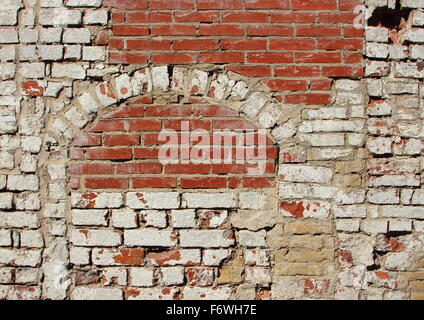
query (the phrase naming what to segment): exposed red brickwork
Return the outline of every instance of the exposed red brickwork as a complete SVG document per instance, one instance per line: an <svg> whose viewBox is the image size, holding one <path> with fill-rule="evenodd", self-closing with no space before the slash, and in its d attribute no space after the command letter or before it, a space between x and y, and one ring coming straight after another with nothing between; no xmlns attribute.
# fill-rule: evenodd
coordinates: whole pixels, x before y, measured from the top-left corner
<svg viewBox="0 0 424 320"><path fill-rule="evenodd" d="M145 105L146 99L138 99L124 105L102 117L85 129L87 135L79 136L73 141L71 153L72 161L69 168L73 183L77 188L96 189L179 188L183 189L222 188L270 188L275 186L274 174L279 151L271 139L267 136L265 147L266 155L264 159L258 152L258 132L254 124L240 118L237 112L224 107L202 103L194 104L181 104L159 105L154 102ZM203 130L209 133L212 141L213 135L221 138L221 153L217 153L218 144L209 149L212 158L214 152L226 159L230 157L231 163L209 163L192 163L180 163L187 148L181 146L183 135L181 127L184 122L190 125L190 130ZM170 141L160 139L160 130L175 130L179 140L169 148L174 151L176 163L163 163L159 158L160 146L169 145ZM215 130L232 130L232 132L244 132L243 151L238 151L236 137L225 141L225 134ZM267 160L264 164L264 174L252 175L247 172L258 164L248 162L256 159ZM193 145L198 144L196 139L187 150L191 152Z"/></svg>
<svg viewBox="0 0 424 320"><path fill-rule="evenodd" d="M354 19L357 15L353 11L357 1L317 0L302 0L298 1L282 0L193 0L171 1L166 0L144 1L126 1L110 0L105 2L104 6L112 8L112 33L109 45L109 62L119 64L199 64L223 64L228 69L247 76L263 78L270 89L281 94L281 99L288 104L322 105L330 103L331 78L346 77L361 77L363 73L362 62L363 30L353 28Z"/></svg>

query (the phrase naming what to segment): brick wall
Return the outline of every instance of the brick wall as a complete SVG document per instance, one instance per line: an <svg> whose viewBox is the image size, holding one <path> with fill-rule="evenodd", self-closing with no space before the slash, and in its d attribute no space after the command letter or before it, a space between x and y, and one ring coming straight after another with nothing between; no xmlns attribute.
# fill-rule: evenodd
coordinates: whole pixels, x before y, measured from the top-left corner
<svg viewBox="0 0 424 320"><path fill-rule="evenodd" d="M423 5L421 0L378 1L312 0L4 0L0 20L0 299L386 299L423 299L424 264L423 119ZM200 138L213 141L207 149L195 150ZM358 12L366 10L363 27ZM231 140L213 140L229 133Z"/></svg>

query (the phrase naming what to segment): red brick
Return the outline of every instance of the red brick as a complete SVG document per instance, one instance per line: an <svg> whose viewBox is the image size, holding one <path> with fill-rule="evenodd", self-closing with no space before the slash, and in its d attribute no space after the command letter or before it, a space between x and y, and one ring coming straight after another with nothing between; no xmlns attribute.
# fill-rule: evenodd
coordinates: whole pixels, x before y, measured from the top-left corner
<svg viewBox="0 0 424 320"><path fill-rule="evenodd" d="M318 49L323 50L362 50L363 48L363 41L361 40L347 39L335 39L333 40L318 40Z"/></svg>
<svg viewBox="0 0 424 320"><path fill-rule="evenodd" d="M204 50L214 50L218 49L219 45L218 40L212 40L198 39L194 40L190 39L191 40L174 40L173 43L173 49L176 50L199 51Z"/></svg>
<svg viewBox="0 0 424 320"><path fill-rule="evenodd" d="M128 13L127 16L127 22L130 23L147 23L168 22L172 22L172 13L166 12L138 12L134 13Z"/></svg>
<svg viewBox="0 0 424 320"><path fill-rule="evenodd" d="M159 50L170 50L171 48L171 41L167 40L126 40L126 45L127 49L132 50L154 50L152 51Z"/></svg>
<svg viewBox="0 0 424 320"><path fill-rule="evenodd" d="M177 187L177 179L172 177L136 177L138 178L133 178L131 179L133 188L173 188Z"/></svg>
<svg viewBox="0 0 424 320"><path fill-rule="evenodd" d="M181 188L186 189L212 188L226 188L227 186L227 179L224 177L207 177L203 178L181 178L180 183Z"/></svg>
<svg viewBox="0 0 424 320"><path fill-rule="evenodd" d="M96 123L86 128L85 131L95 132L114 131L125 131L125 123L124 121L116 120L109 120L107 121L99 121Z"/></svg>
<svg viewBox="0 0 424 320"><path fill-rule="evenodd" d="M311 80L310 89L313 90L330 90L332 85L332 80L327 79L324 79L320 80Z"/></svg>
<svg viewBox="0 0 424 320"><path fill-rule="evenodd" d="M188 122L190 130L196 130L201 129L206 130L210 130L210 121L208 120L166 120L164 123L164 129L181 130L182 123L184 122Z"/></svg>
<svg viewBox="0 0 424 320"><path fill-rule="evenodd" d="M233 10L242 9L243 5L242 0L197 0L197 9L200 10L208 10L212 9L227 10Z"/></svg>
<svg viewBox="0 0 424 320"><path fill-rule="evenodd" d="M182 11L180 12L174 12L174 18L176 22L214 22L219 20L220 18L220 13L218 12L209 12L187 11Z"/></svg>
<svg viewBox="0 0 424 320"><path fill-rule="evenodd" d="M275 76L294 77L316 77L320 76L321 72L319 66L296 66L295 65L291 66L275 67L274 72Z"/></svg>
<svg viewBox="0 0 424 320"><path fill-rule="evenodd" d="M267 22L268 18L268 14L267 13L259 12L232 12L224 14L223 18L223 22L237 22L241 23L246 22L259 22L257 23L263 22L261 23Z"/></svg>
<svg viewBox="0 0 424 320"><path fill-rule="evenodd" d="M246 188L271 188L275 186L275 178L253 177L249 178L243 178L243 187Z"/></svg>
<svg viewBox="0 0 424 320"><path fill-rule="evenodd" d="M292 12L288 12L271 13L270 16L270 22L273 23L307 23L311 24L315 22L316 18L316 14L306 13L300 13Z"/></svg>
<svg viewBox="0 0 424 320"><path fill-rule="evenodd" d="M357 14L348 12L320 12L322 13L318 13L318 23L346 23L353 24L354 19L356 18Z"/></svg>
<svg viewBox="0 0 424 320"><path fill-rule="evenodd" d="M153 54L152 57L152 62L158 64L191 64L197 62L197 54L195 53L162 53L160 54Z"/></svg>
<svg viewBox="0 0 424 320"><path fill-rule="evenodd" d="M264 39L222 39L221 42L221 49L226 50L266 50L267 46L267 41Z"/></svg>
<svg viewBox="0 0 424 320"><path fill-rule="evenodd" d="M355 7L359 5L363 5L362 0L340 0L339 3L339 9L343 11L350 11L354 10Z"/></svg>
<svg viewBox="0 0 424 320"><path fill-rule="evenodd" d="M115 12L113 13L112 14L112 23L116 24L119 23L123 23L125 20L125 13L123 12Z"/></svg>
<svg viewBox="0 0 424 320"><path fill-rule="evenodd" d="M283 39L285 40L279 39L271 39L270 42L270 49L273 50L313 50L315 47L315 40L313 39Z"/></svg>
<svg viewBox="0 0 424 320"><path fill-rule="evenodd" d="M149 35L149 28L145 26L139 26L119 25L114 25L112 29L113 31L113 35L128 36L142 36Z"/></svg>
<svg viewBox="0 0 424 320"><path fill-rule="evenodd" d="M76 190L80 189L80 178L76 177L71 177L69 180L69 185L72 190Z"/></svg>
<svg viewBox="0 0 424 320"><path fill-rule="evenodd" d="M290 9L290 0L246 0L245 3L246 9Z"/></svg>
<svg viewBox="0 0 424 320"><path fill-rule="evenodd" d="M99 146L101 143L101 135L96 135L86 134L84 135L80 135L74 138L74 139L71 144L71 145L76 146L86 147L87 146Z"/></svg>
<svg viewBox="0 0 424 320"><path fill-rule="evenodd" d="M70 151L70 158L73 160L83 160L84 158L84 151L81 149L72 148Z"/></svg>
<svg viewBox="0 0 424 320"><path fill-rule="evenodd" d="M134 159L158 159L159 155L159 149L157 148L138 148L134 150Z"/></svg>
<svg viewBox="0 0 424 320"><path fill-rule="evenodd" d="M191 25L179 25L169 24L167 25L155 26L151 26L151 35L154 36L180 36L195 35L196 33L196 27Z"/></svg>
<svg viewBox="0 0 424 320"><path fill-rule="evenodd" d="M144 174L161 173L162 171L162 165L159 163L146 163L142 162L144 163L133 163L117 164L115 168L115 173L118 174Z"/></svg>
<svg viewBox="0 0 424 320"><path fill-rule="evenodd" d="M218 129L225 130L225 129L230 130L241 130L252 129L256 129L255 125L252 124L246 121L240 120L214 120L213 123L213 127L214 129Z"/></svg>
<svg viewBox="0 0 424 320"><path fill-rule="evenodd" d="M305 80L281 80L277 79L275 80L269 80L265 82L269 89L273 91L306 91L307 88Z"/></svg>
<svg viewBox="0 0 424 320"><path fill-rule="evenodd" d="M103 145L107 146L126 146L139 145L140 143L140 135L136 134L132 134L130 135L108 135L104 137Z"/></svg>
<svg viewBox="0 0 424 320"><path fill-rule="evenodd" d="M103 2L103 6L108 7L110 7L123 10L132 10L147 9L147 0L106 0Z"/></svg>
<svg viewBox="0 0 424 320"><path fill-rule="evenodd" d="M351 38L363 38L365 33L364 30L365 29L358 28L360 29L353 27L344 27L343 30L343 35L346 37Z"/></svg>
<svg viewBox="0 0 424 320"><path fill-rule="evenodd" d="M263 63L270 64L289 63L293 63L294 61L293 53L290 52L284 53L266 52L264 53L249 53L248 56L247 61L250 63Z"/></svg>
<svg viewBox="0 0 424 320"><path fill-rule="evenodd" d="M227 173L238 174L243 174L248 173L249 168L253 169L257 166L256 165L250 164L237 164L233 163L235 164L213 164L212 167L212 173L217 174L223 174ZM275 170L275 164L270 162L266 163L265 173L273 173Z"/></svg>
<svg viewBox="0 0 424 320"><path fill-rule="evenodd" d="M160 141L159 138L159 134L145 134L144 137L144 145L161 145L166 144L169 142L167 141Z"/></svg>
<svg viewBox="0 0 424 320"><path fill-rule="evenodd" d="M86 155L86 159L93 160L128 160L132 158L132 153L131 149L123 148L118 149L102 148L93 148L95 149L90 149L86 150L85 157Z"/></svg>
<svg viewBox="0 0 424 320"><path fill-rule="evenodd" d="M201 25L199 28L199 35L208 35L223 36L227 35L232 36L243 36L244 34L244 27L237 25L223 24L215 25L217 24L212 24L210 25Z"/></svg>
<svg viewBox="0 0 424 320"><path fill-rule="evenodd" d="M109 49L123 49L124 47L124 40L118 39L110 39L107 44Z"/></svg>
<svg viewBox="0 0 424 320"><path fill-rule="evenodd" d="M249 25L247 28L247 35L252 36L281 36L279 37L288 36L292 36L293 34L293 28L290 26L280 26L269 24L271 25L260 24L262 25Z"/></svg>
<svg viewBox="0 0 424 320"><path fill-rule="evenodd" d="M113 173L113 166L112 164L102 163L71 163L69 166L69 173L82 175L83 174L109 174Z"/></svg>
<svg viewBox="0 0 424 320"><path fill-rule="evenodd" d="M199 54L199 62L202 63L240 63L244 62L244 54L240 52L203 52Z"/></svg>
<svg viewBox="0 0 424 320"><path fill-rule="evenodd" d="M290 95L286 95L285 99L285 103L292 104L297 104L316 105L322 105L329 104L330 102L330 95L328 94L294 94Z"/></svg>
<svg viewBox="0 0 424 320"><path fill-rule="evenodd" d="M145 131L159 131L162 129L162 125L161 121L155 120L129 120L128 123L130 132L131 131L140 131L138 130Z"/></svg>
<svg viewBox="0 0 424 320"><path fill-rule="evenodd" d="M86 178L85 181L85 187L89 189L124 189L128 188L128 179L124 178Z"/></svg>
<svg viewBox="0 0 424 320"><path fill-rule="evenodd" d="M110 52L109 57L109 63L116 64L122 64L120 63L127 64L146 64L147 62L147 57L145 54L141 53L131 53L116 51L112 52Z"/></svg>
<svg viewBox="0 0 424 320"><path fill-rule="evenodd" d="M235 72L245 76L252 77L267 77L271 76L271 68L267 66L238 66L229 65L231 66L226 66L227 70Z"/></svg>
<svg viewBox="0 0 424 320"><path fill-rule="evenodd" d="M316 25L312 25L310 26L296 26L295 36L319 37L332 36L340 36L341 34L341 28L339 27L331 27Z"/></svg>
<svg viewBox="0 0 424 320"><path fill-rule="evenodd" d="M192 111L192 107L189 105L185 105L181 106L177 105L178 106L147 106L146 109L146 116L149 117L187 117L191 115Z"/></svg>
<svg viewBox="0 0 424 320"><path fill-rule="evenodd" d="M210 171L210 165L206 164L165 164L164 167L164 173L167 174L208 174Z"/></svg>
<svg viewBox="0 0 424 320"><path fill-rule="evenodd" d="M294 1L293 2L293 9L296 10L333 10L337 9L337 0L296 0Z"/></svg>
<svg viewBox="0 0 424 320"><path fill-rule="evenodd" d="M323 70L323 75L329 77L350 77L354 76L355 77L360 77L364 75L363 67L359 66L334 66L330 67L324 67Z"/></svg>
<svg viewBox="0 0 424 320"><path fill-rule="evenodd" d="M194 9L194 6L195 0L180 0L176 1L164 0L151 0L150 3L150 9L158 9L162 10L171 9L179 9L183 10L190 9Z"/></svg>
<svg viewBox="0 0 424 320"><path fill-rule="evenodd" d="M341 53L339 52L308 52L304 53L296 53L296 62L299 63L340 63L341 61Z"/></svg>
<svg viewBox="0 0 424 320"><path fill-rule="evenodd" d="M360 53L344 53L343 61L346 63L361 63L363 59L363 57L362 53L358 52Z"/></svg>
<svg viewBox="0 0 424 320"><path fill-rule="evenodd" d="M205 117L236 117L240 114L239 113L235 111L225 107L217 106L209 105L211 106L202 106L200 112L201 110L201 115Z"/></svg>

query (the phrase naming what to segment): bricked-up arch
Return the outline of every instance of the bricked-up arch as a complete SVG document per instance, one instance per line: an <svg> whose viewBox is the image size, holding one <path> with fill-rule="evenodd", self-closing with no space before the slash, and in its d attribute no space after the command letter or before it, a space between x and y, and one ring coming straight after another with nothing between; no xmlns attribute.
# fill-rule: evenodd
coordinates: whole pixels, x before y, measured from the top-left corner
<svg viewBox="0 0 424 320"><path fill-rule="evenodd" d="M108 81L79 88L78 97L49 124L49 135L69 151L68 184L71 199L67 214L72 283L69 290L70 297L76 299L98 296L88 285L96 283L100 286L117 282L120 289L113 290L97 288L110 298L144 299L149 298L212 298L217 295L223 298L230 298L244 281L238 276L233 280L233 273L241 265L256 265L256 259L269 261L266 250L264 229L280 220L277 191L278 149L274 139L281 141L279 125L283 123L282 108L260 84L232 73L162 66L139 70L131 74L121 74ZM254 145L258 144L257 128L266 129L266 171L260 175L247 174L248 165L232 164L162 164L157 160L158 134L162 129L178 130L183 120L188 122L192 129L212 130L216 129L249 130ZM256 294L268 294L271 274L268 267L249 269L249 281L256 283ZM145 286L154 288L140 290L138 282L125 283L119 280L128 272L131 279L154 276L155 282ZM172 278L179 277L181 270L169 266L185 266L185 284L166 282L167 273L172 271ZM256 226L252 229L244 224L255 220ZM242 262L244 255L247 260L250 254L252 261ZM61 263L67 266L66 258Z"/></svg>

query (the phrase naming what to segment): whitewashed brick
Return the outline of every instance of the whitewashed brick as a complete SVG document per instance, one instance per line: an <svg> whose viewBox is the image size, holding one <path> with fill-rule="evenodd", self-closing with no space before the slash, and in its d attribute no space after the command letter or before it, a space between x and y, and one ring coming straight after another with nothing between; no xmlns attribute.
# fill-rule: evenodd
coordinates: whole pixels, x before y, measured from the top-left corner
<svg viewBox="0 0 424 320"><path fill-rule="evenodd" d="M63 34L63 41L64 43L77 44L81 43L83 44L87 44L91 42L91 38L90 31L89 29L75 29L69 28L65 30Z"/></svg>
<svg viewBox="0 0 424 320"><path fill-rule="evenodd" d="M424 207L415 207L409 206L411 207L403 206L405 207L395 206L384 206L382 209L382 216L385 217L406 218L410 218L421 219L424 215Z"/></svg>
<svg viewBox="0 0 424 320"><path fill-rule="evenodd" d="M0 248L0 264L9 264L13 263L14 266L23 266L34 267L38 265L41 261L41 250L24 250L8 249L4 249Z"/></svg>
<svg viewBox="0 0 424 320"><path fill-rule="evenodd" d="M179 285L183 283L184 281L184 268L182 267L167 267L165 268L161 268L161 272L162 274L161 279L160 281L162 285L167 286Z"/></svg>
<svg viewBox="0 0 424 320"><path fill-rule="evenodd" d="M45 64L43 63L22 63L19 68L19 72L23 77L28 78L35 78L33 79L43 78L45 75Z"/></svg>
<svg viewBox="0 0 424 320"><path fill-rule="evenodd" d="M210 248L229 247L233 245L235 241L232 232L225 230L204 230L200 231L192 230L181 230L180 233L180 245L185 248L189 247Z"/></svg>
<svg viewBox="0 0 424 320"><path fill-rule="evenodd" d="M0 209L12 209L13 195L13 193L0 193Z"/></svg>
<svg viewBox="0 0 424 320"><path fill-rule="evenodd" d="M180 203L179 197L179 193L175 192L131 192L127 194L127 206L133 209L174 209L179 207Z"/></svg>
<svg viewBox="0 0 424 320"><path fill-rule="evenodd" d="M18 34L16 30L14 29L9 29L1 28L0 31L0 43L18 43Z"/></svg>
<svg viewBox="0 0 424 320"><path fill-rule="evenodd" d="M84 24L89 25L107 25L108 21L108 11L106 10L88 10L85 12L84 19Z"/></svg>
<svg viewBox="0 0 424 320"><path fill-rule="evenodd" d="M154 284L154 277L153 270L145 268L131 268L130 271L130 285L136 287L152 287Z"/></svg>
<svg viewBox="0 0 424 320"><path fill-rule="evenodd" d="M127 271L126 269L118 268L106 268L108 269L103 269L102 276L102 284L107 286L114 285L118 285L123 286L127 285Z"/></svg>
<svg viewBox="0 0 424 320"><path fill-rule="evenodd" d="M83 80L86 76L86 72L83 66L84 65L74 64L70 64L54 63L52 69L52 77L57 78L65 78L78 79Z"/></svg>
<svg viewBox="0 0 424 320"><path fill-rule="evenodd" d="M263 231L254 232L246 230L242 230L238 232L238 243L243 246L250 247L264 247L267 245L266 242L266 231L262 230Z"/></svg>
<svg viewBox="0 0 424 320"><path fill-rule="evenodd" d="M113 288L101 288L81 287L76 287L72 292L72 299L75 300L123 300L123 294L121 289Z"/></svg>
<svg viewBox="0 0 424 320"><path fill-rule="evenodd" d="M286 165L280 167L280 174L284 181L297 182L323 183L330 183L333 173L332 169L324 167L319 167L299 165Z"/></svg>
<svg viewBox="0 0 424 320"><path fill-rule="evenodd" d="M106 51L104 47L83 47L83 50L82 59L86 61L104 61L106 57Z"/></svg>
<svg viewBox="0 0 424 320"><path fill-rule="evenodd" d="M20 241L21 247L34 248L43 248L44 242L42 233L38 230L25 230L20 233Z"/></svg>
<svg viewBox="0 0 424 320"><path fill-rule="evenodd" d="M176 242L175 238L171 231L163 231L147 229L142 230L124 230L124 239L125 245L133 247L139 246L154 247L171 247L175 246Z"/></svg>
<svg viewBox="0 0 424 320"><path fill-rule="evenodd" d="M204 250L203 259L203 263L208 266L220 266L224 260L230 257L232 251L229 249L207 249L209 250Z"/></svg>
<svg viewBox="0 0 424 320"><path fill-rule="evenodd" d="M39 188L39 181L38 176L32 175L9 175L8 178L7 183L7 187L9 190L16 191L37 191Z"/></svg>
<svg viewBox="0 0 424 320"><path fill-rule="evenodd" d="M163 266L188 265L192 265L199 264L201 260L201 251L198 249L182 249L178 250L172 250L164 252L158 253L153 253L149 254L147 258L149 262L154 266L158 266L159 265Z"/></svg>
<svg viewBox="0 0 424 320"><path fill-rule="evenodd" d="M183 196L183 207L192 208L217 208L215 207L224 208L236 208L237 196L235 193L184 193Z"/></svg>
<svg viewBox="0 0 424 320"><path fill-rule="evenodd" d="M388 228L388 224L387 220L363 220L361 229L366 233L371 234L386 233Z"/></svg>
<svg viewBox="0 0 424 320"><path fill-rule="evenodd" d="M136 212L130 209L126 208L123 209L113 210L112 211L112 225L116 228L124 228L129 229L138 227L138 217Z"/></svg>
<svg viewBox="0 0 424 320"><path fill-rule="evenodd" d="M108 211L106 210L83 210L73 209L71 215L72 213L72 222L74 225L83 226L107 226L108 224L107 219Z"/></svg>
<svg viewBox="0 0 424 320"><path fill-rule="evenodd" d="M371 189L368 193L367 198L370 203L377 204L398 204L400 200L400 195L399 190L393 189L382 190L378 189Z"/></svg>
<svg viewBox="0 0 424 320"><path fill-rule="evenodd" d="M121 244L121 237L119 233L109 230L83 230L75 229L71 231L70 238L71 243L77 246L83 246L92 247L96 246L109 247L117 246Z"/></svg>
<svg viewBox="0 0 424 320"><path fill-rule="evenodd" d="M67 0L66 2L66 6L73 7L100 7L102 3L102 0Z"/></svg>
<svg viewBox="0 0 424 320"><path fill-rule="evenodd" d="M0 230L0 247L7 247L12 245L12 240L11 231L9 230Z"/></svg>
<svg viewBox="0 0 424 320"><path fill-rule="evenodd" d="M64 58L64 47L61 45L41 45L37 47L38 49L38 54L42 60L54 61L58 61Z"/></svg>
<svg viewBox="0 0 424 320"><path fill-rule="evenodd" d="M171 218L172 226L175 228L192 228L196 226L196 215L194 210L172 210L171 213Z"/></svg>
<svg viewBox="0 0 424 320"><path fill-rule="evenodd" d="M334 213L335 217L340 218L364 218L367 216L366 207L362 206L340 206L342 207L338 207L334 208Z"/></svg>
<svg viewBox="0 0 424 320"><path fill-rule="evenodd" d="M167 227L167 216L165 211L151 210L147 210L142 212L142 216L143 216L147 227L152 226L150 227L165 228Z"/></svg>
<svg viewBox="0 0 424 320"><path fill-rule="evenodd" d="M40 199L40 194L38 193L30 193L24 192L16 195L14 200L15 206L17 210L28 210L35 211L40 210L41 206Z"/></svg>
<svg viewBox="0 0 424 320"><path fill-rule="evenodd" d="M412 221L408 220L390 220L389 223L389 231L400 232L410 232L412 229Z"/></svg>
<svg viewBox="0 0 424 320"><path fill-rule="evenodd" d="M85 193L81 193L73 192L71 195L71 200L72 208L84 209L87 208L99 209L110 208L120 208L123 204L123 197L121 193L96 192Z"/></svg>
<svg viewBox="0 0 424 320"><path fill-rule="evenodd" d="M88 265L90 262L90 249L77 247L71 247L69 252L70 256L70 263L80 266Z"/></svg>
<svg viewBox="0 0 424 320"><path fill-rule="evenodd" d="M70 10L63 8L55 8L53 9L41 9L39 12L38 20L41 25L46 26L57 26L80 25L82 21L82 15L81 11L77 10Z"/></svg>
<svg viewBox="0 0 424 320"><path fill-rule="evenodd" d="M0 169L8 169L10 170L14 168L15 167L14 160L14 155L8 152L4 151L0 151Z"/></svg>
<svg viewBox="0 0 424 320"><path fill-rule="evenodd" d="M184 287L183 291L183 295L184 299L189 300L229 300L231 296L232 292L231 288L225 287L216 287L212 289L208 288L190 287Z"/></svg>

